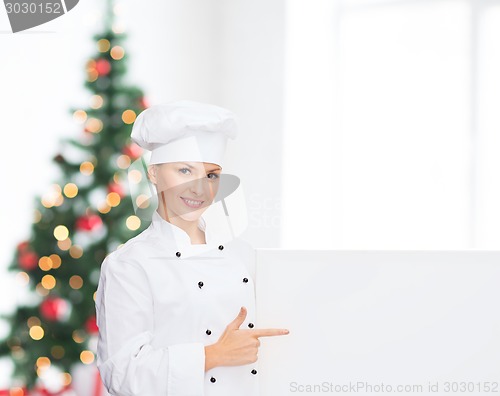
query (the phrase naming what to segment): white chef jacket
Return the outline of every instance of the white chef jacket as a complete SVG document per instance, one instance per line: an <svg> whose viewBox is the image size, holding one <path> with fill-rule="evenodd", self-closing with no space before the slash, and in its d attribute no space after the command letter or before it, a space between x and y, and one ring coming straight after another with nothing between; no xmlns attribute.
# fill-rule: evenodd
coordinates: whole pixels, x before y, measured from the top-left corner
<svg viewBox="0 0 500 396"><path fill-rule="evenodd" d="M205 345L216 343L228 324L236 318L241 306L246 306L248 313L240 329L257 327L255 321L255 293L254 280L255 250L246 242L238 238L219 245L217 236L212 234L204 219L200 218L199 228L205 231L206 244L191 245L190 237L185 231L162 218L155 210L150 226L106 257L102 263L100 277L95 299L97 323L99 329L96 362L104 385L112 396L258 396L258 363L236 366L219 366L205 372Z"/></svg>

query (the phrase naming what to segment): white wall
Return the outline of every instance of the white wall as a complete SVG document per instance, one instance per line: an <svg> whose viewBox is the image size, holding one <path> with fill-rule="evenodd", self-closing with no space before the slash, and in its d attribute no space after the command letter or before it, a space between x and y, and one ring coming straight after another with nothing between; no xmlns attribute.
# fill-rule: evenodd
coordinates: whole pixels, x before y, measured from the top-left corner
<svg viewBox="0 0 500 396"><path fill-rule="evenodd" d="M433 249L498 248L500 241L500 213L498 204L500 195L500 151L498 104L500 99L498 79L500 8L496 2L468 0L440 0L424 1L402 0L318 0L308 3L298 0L290 0L287 4L286 76L283 184L283 222L281 247L371 249Z"/></svg>

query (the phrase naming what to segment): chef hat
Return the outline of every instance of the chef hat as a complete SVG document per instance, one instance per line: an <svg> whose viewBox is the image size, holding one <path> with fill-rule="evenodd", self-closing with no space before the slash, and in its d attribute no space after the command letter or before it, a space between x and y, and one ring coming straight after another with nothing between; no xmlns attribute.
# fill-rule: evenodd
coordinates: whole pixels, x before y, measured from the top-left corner
<svg viewBox="0 0 500 396"><path fill-rule="evenodd" d="M150 164L156 164L169 162L188 161L214 163L222 167L223 158L228 138L234 139L237 134L236 116L228 110L214 105L187 100L182 100L166 104L154 105L141 112L134 122L131 137L134 142L143 148L151 151Z"/></svg>

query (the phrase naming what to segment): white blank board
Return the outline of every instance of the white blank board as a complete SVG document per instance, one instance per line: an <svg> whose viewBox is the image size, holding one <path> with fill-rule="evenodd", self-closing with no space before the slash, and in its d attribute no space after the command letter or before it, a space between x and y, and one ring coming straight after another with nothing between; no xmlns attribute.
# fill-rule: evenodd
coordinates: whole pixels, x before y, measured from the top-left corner
<svg viewBox="0 0 500 396"><path fill-rule="evenodd" d="M500 394L500 251L297 251L274 249L257 249L256 276L257 328L289 328L290 335L260 338L259 369L261 396L275 396L305 394L379 395L383 393L431 395L451 394L470 395Z"/></svg>

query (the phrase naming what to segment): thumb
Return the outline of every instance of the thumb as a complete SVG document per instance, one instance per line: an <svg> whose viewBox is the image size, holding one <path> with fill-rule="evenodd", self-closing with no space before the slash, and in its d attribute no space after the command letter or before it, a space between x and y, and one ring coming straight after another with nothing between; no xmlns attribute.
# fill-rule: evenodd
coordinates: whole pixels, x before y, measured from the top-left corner
<svg viewBox="0 0 500 396"><path fill-rule="evenodd" d="M245 307L241 307L241 308L237 316L227 327L231 329L238 329L245 319L247 315L247 311Z"/></svg>

